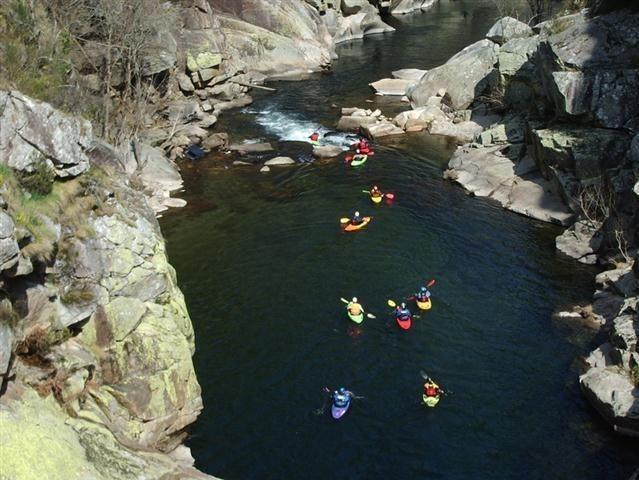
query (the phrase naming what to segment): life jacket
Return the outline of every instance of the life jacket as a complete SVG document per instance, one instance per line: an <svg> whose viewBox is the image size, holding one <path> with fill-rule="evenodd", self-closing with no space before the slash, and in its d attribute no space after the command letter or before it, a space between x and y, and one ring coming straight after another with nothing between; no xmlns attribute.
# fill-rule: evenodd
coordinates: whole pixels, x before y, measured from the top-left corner
<svg viewBox="0 0 639 480"><path fill-rule="evenodd" d="M360 315L362 312L362 306L358 303L353 303L351 302L348 307L348 311L353 315Z"/></svg>
<svg viewBox="0 0 639 480"><path fill-rule="evenodd" d="M424 388L424 394L428 397L434 397L438 395L438 388L433 384L426 384Z"/></svg>
<svg viewBox="0 0 639 480"><path fill-rule="evenodd" d="M350 399L350 395L348 394L339 394L338 392L334 392L333 397L333 401L336 407L345 407Z"/></svg>
<svg viewBox="0 0 639 480"><path fill-rule="evenodd" d="M379 197L382 196L382 192L378 189L371 190L371 196L375 197Z"/></svg>
<svg viewBox="0 0 639 480"><path fill-rule="evenodd" d="M411 316L411 314L409 310L407 309L401 309L396 311L396 316L401 319L404 320L406 320L410 318Z"/></svg>
<svg viewBox="0 0 639 480"><path fill-rule="evenodd" d="M416 295L416 299L420 302L427 302L429 297L428 297L426 293L423 293L421 292Z"/></svg>

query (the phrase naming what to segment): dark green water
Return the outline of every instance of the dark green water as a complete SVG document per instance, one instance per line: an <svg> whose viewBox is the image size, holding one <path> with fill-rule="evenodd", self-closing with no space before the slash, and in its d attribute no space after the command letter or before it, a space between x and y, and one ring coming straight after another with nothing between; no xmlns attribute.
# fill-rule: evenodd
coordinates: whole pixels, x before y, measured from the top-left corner
<svg viewBox="0 0 639 480"><path fill-rule="evenodd" d="M454 147L442 139L420 134L379 144L376 155L360 170L347 169L342 163L312 164L262 175L254 169L223 168L233 159L216 157L183 167L189 205L162 218L162 228L196 329L196 367L206 408L192 431L189 443L200 469L226 479L346 478L351 479L623 479L639 464L638 443L616 438L588 407L577 390L575 360L593 345L592 335L553 322L549 316L558 306L590 298L594 271L559 256L553 248L557 228L528 220L470 196L442 179L442 168ZM398 31L340 47L334 72L297 83L278 83L279 93L259 97L245 114L227 115L223 126L239 139L259 138L276 142L279 152L309 159L309 146L284 140L304 139L316 125L330 130L338 115L332 106L365 105L364 98L372 98L367 84L401 67L434 67L468 44L482 37L495 17L489 3L444 0L430 12L393 21ZM391 322L385 300L407 295L429 278L435 278L433 308L404 333ZM332 421L321 390L344 385L362 396L341 421ZM431 410L420 404L421 386L420 369L424 369L452 393ZM376 317L356 328L348 321L339 298L356 295ZM367 230L353 234L341 234L337 220L356 209L375 218ZM394 205L374 206L360 191L375 182L398 196ZM400 107L386 98L374 104L389 112Z"/></svg>

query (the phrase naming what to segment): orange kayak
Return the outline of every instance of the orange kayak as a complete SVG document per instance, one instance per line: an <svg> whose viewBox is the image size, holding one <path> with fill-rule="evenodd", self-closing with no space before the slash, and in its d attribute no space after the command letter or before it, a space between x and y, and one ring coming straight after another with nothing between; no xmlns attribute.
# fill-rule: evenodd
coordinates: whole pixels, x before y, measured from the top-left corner
<svg viewBox="0 0 639 480"><path fill-rule="evenodd" d="M367 217L363 217L362 219L362 223L355 225L349 223L344 227L344 231L356 231L361 229L365 227L372 219L373 218L369 216Z"/></svg>

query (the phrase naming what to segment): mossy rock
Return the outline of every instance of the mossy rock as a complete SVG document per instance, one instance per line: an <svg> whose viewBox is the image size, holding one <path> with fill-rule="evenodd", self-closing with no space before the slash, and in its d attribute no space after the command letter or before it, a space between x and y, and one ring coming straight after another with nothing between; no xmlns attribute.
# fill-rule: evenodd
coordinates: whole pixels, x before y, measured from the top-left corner
<svg viewBox="0 0 639 480"><path fill-rule="evenodd" d="M189 71L194 72L205 69L212 68L216 67L221 64L222 60L222 55L218 53L202 52L195 57L189 53L187 57L187 67Z"/></svg>

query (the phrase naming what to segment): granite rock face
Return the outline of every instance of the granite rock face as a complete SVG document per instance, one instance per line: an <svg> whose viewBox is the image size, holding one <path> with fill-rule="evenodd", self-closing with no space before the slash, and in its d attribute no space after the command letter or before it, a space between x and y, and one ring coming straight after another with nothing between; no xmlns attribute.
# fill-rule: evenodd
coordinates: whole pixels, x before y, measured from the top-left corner
<svg viewBox="0 0 639 480"><path fill-rule="evenodd" d="M116 149L90 138L91 129L80 122L62 120L62 127L40 130L38 111L49 112L50 118L61 118L61 114L48 106L12 93L9 99L22 107L11 107L11 125L20 125L19 132L39 132L32 138L42 156L32 162L45 162L55 156L55 166L82 165L84 170L63 182L54 181L51 197L32 200L28 217L18 199L25 194L16 178L22 166L11 162L5 174L3 188L4 208L0 210L0 241L10 240L14 246L2 249L3 268L0 274L3 321L0 330L0 375L5 393L0 399L0 443L3 452L2 469L11 478L32 478L33 474L48 478L207 478L192 467L187 450L181 446L186 427L194 422L203 407L191 357L194 351L193 329L173 269L169 264L159 226L144 194L130 187L125 162ZM20 259L33 263L33 268L20 270ZM63 145L59 136L62 128L71 145ZM19 151L20 145L15 138L7 144Z"/></svg>

